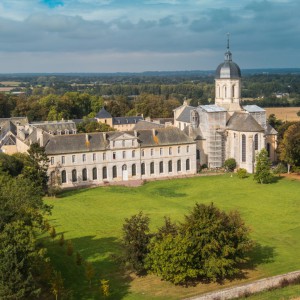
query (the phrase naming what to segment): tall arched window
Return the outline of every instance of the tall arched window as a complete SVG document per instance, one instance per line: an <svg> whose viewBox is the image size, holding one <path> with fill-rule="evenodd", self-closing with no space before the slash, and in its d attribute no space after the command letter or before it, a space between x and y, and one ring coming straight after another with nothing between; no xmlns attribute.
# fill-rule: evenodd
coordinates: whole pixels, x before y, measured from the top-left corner
<svg viewBox="0 0 300 300"><path fill-rule="evenodd" d="M93 180L96 180L97 178L97 169L95 166L92 171L92 176Z"/></svg>
<svg viewBox="0 0 300 300"><path fill-rule="evenodd" d="M145 163L142 163L141 166L141 175L145 175Z"/></svg>
<svg viewBox="0 0 300 300"><path fill-rule="evenodd" d="M72 182L77 182L77 173L76 169L73 169L72 172Z"/></svg>
<svg viewBox="0 0 300 300"><path fill-rule="evenodd" d="M255 134L254 138L254 142L255 150L258 150L258 134Z"/></svg>
<svg viewBox="0 0 300 300"><path fill-rule="evenodd" d="M85 167L82 171L82 179L83 181L87 181L87 170Z"/></svg>
<svg viewBox="0 0 300 300"><path fill-rule="evenodd" d="M102 172L102 179L107 179L107 167L103 167Z"/></svg>
<svg viewBox="0 0 300 300"><path fill-rule="evenodd" d="M227 98L227 88L228 87L224 86L224 97Z"/></svg>
<svg viewBox="0 0 300 300"><path fill-rule="evenodd" d="M269 158L270 156L271 150L270 152L271 148L271 147L270 143L267 143L266 147L267 145L266 149L268 153Z"/></svg>
<svg viewBox="0 0 300 300"><path fill-rule="evenodd" d="M168 172L172 172L172 160L171 160L169 161L168 162Z"/></svg>
<svg viewBox="0 0 300 300"><path fill-rule="evenodd" d="M61 181L62 183L66 183L66 172L64 169L61 173Z"/></svg>
<svg viewBox="0 0 300 300"><path fill-rule="evenodd" d="M235 86L233 84L232 89L232 98L236 97L235 96Z"/></svg>
<svg viewBox="0 0 300 300"><path fill-rule="evenodd" d="M200 160L200 151L198 148L196 151L196 159L199 160Z"/></svg>
<svg viewBox="0 0 300 300"><path fill-rule="evenodd" d="M114 178L118 177L117 176L117 167L115 166L114 165L112 169L113 177Z"/></svg>
<svg viewBox="0 0 300 300"><path fill-rule="evenodd" d="M246 137L243 133L242 138L242 162L246 162Z"/></svg>
<svg viewBox="0 0 300 300"><path fill-rule="evenodd" d="M132 176L136 176L136 164L133 164L132 167Z"/></svg>
<svg viewBox="0 0 300 300"><path fill-rule="evenodd" d="M160 161L159 166L159 173L163 173L163 161Z"/></svg>
<svg viewBox="0 0 300 300"><path fill-rule="evenodd" d="M180 172L181 170L181 160L178 160L177 163L177 172Z"/></svg>
<svg viewBox="0 0 300 300"><path fill-rule="evenodd" d="M154 174L154 162L151 162L150 165L150 174Z"/></svg>
<svg viewBox="0 0 300 300"><path fill-rule="evenodd" d="M187 171L190 170L190 159L186 159L186 169Z"/></svg>

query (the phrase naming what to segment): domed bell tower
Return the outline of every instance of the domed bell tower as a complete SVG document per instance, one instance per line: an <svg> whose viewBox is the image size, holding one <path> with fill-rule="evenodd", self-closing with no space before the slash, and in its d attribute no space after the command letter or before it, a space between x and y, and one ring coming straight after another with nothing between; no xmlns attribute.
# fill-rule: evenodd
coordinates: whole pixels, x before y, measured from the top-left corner
<svg viewBox="0 0 300 300"><path fill-rule="evenodd" d="M241 111L242 109L240 105L241 87L241 73L240 69L238 65L232 61L232 54L230 50L229 39L229 35L228 33L227 44L227 49L225 53L225 57L224 62L219 65L216 70L215 79L215 104L224 108L230 113L236 111Z"/></svg>

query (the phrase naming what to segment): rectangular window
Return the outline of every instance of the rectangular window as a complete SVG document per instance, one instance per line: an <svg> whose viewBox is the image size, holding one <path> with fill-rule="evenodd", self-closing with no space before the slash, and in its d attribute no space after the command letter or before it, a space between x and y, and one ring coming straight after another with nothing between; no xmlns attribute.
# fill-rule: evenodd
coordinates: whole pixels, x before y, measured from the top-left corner
<svg viewBox="0 0 300 300"><path fill-rule="evenodd" d="M116 157L116 152L113 152L113 158L115 161Z"/></svg>
<svg viewBox="0 0 300 300"><path fill-rule="evenodd" d="M132 158L135 158L135 150L133 150L132 153Z"/></svg>
<svg viewBox="0 0 300 300"><path fill-rule="evenodd" d="M74 155L72 155L72 163L75 163L76 161L76 156Z"/></svg>
<svg viewBox="0 0 300 300"><path fill-rule="evenodd" d="M96 161L96 153L93 153L93 161Z"/></svg>
<svg viewBox="0 0 300 300"><path fill-rule="evenodd" d="M160 156L164 155L163 154L163 148L160 148Z"/></svg>
<svg viewBox="0 0 300 300"><path fill-rule="evenodd" d="M65 164L65 156L62 156L61 159L61 163L64 164Z"/></svg>
<svg viewBox="0 0 300 300"><path fill-rule="evenodd" d="M186 151L188 154L189 152L189 146L187 146Z"/></svg>
<svg viewBox="0 0 300 300"><path fill-rule="evenodd" d="M86 160L86 154L83 154L82 157L82 161L85 162Z"/></svg>
<svg viewBox="0 0 300 300"><path fill-rule="evenodd" d="M54 157L51 157L50 161L51 165L54 165Z"/></svg>
<svg viewBox="0 0 300 300"><path fill-rule="evenodd" d="M151 156L155 155L154 154L154 149L151 149Z"/></svg>
<svg viewBox="0 0 300 300"><path fill-rule="evenodd" d="M177 148L178 152L179 155L180 153L180 149L181 151L180 146L178 146L178 150Z"/></svg>
<svg viewBox="0 0 300 300"><path fill-rule="evenodd" d="M126 157L126 151L123 151L122 154L123 159L127 158Z"/></svg>
<svg viewBox="0 0 300 300"><path fill-rule="evenodd" d="M106 158L106 153L103 153L103 159L105 162Z"/></svg>
<svg viewBox="0 0 300 300"><path fill-rule="evenodd" d="M169 147L169 155L172 155L172 149L173 148Z"/></svg>

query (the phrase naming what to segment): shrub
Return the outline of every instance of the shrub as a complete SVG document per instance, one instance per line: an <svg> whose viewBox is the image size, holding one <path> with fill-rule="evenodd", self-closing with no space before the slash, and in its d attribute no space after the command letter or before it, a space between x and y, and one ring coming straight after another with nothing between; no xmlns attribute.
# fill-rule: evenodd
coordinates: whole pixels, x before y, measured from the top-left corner
<svg viewBox="0 0 300 300"><path fill-rule="evenodd" d="M280 163L273 169L273 173L279 175L280 177L280 174L285 173L287 173L287 166L285 164L281 163Z"/></svg>
<svg viewBox="0 0 300 300"><path fill-rule="evenodd" d="M293 166L292 171L298 175L300 175L300 166Z"/></svg>
<svg viewBox="0 0 300 300"><path fill-rule="evenodd" d="M68 256L72 256L73 254L73 249L74 251L73 246L73 245L71 240L68 240L67 243L67 248L66 252Z"/></svg>
<svg viewBox="0 0 300 300"><path fill-rule="evenodd" d="M243 179L247 177L247 170L243 168L239 168L237 172L237 174L238 178Z"/></svg>
<svg viewBox="0 0 300 300"><path fill-rule="evenodd" d="M201 167L201 171L203 169L207 169L208 168L207 164L202 164Z"/></svg>
<svg viewBox="0 0 300 300"><path fill-rule="evenodd" d="M226 160L225 159L224 166L225 170L228 172L233 172L236 167L237 163L236 165L236 160L234 158L230 158Z"/></svg>

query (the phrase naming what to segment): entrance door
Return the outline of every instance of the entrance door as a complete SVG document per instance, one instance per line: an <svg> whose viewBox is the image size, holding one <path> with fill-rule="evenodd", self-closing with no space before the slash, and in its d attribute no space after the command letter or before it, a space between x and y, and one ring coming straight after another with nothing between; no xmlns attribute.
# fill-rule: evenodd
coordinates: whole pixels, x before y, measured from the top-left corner
<svg viewBox="0 0 300 300"><path fill-rule="evenodd" d="M127 165L123 165L122 168L122 177L123 181L128 181L128 174Z"/></svg>

